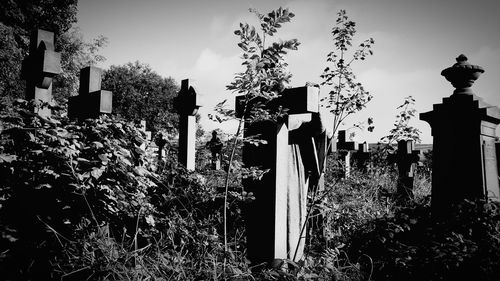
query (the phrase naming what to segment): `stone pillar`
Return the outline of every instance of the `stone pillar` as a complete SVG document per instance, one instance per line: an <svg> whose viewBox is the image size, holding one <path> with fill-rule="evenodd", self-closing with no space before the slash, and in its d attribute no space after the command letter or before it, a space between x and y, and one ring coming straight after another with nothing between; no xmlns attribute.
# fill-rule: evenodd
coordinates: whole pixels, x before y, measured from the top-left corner
<svg viewBox="0 0 500 281"><path fill-rule="evenodd" d="M35 100L36 107L34 112L43 117L49 117L51 114L51 109L43 105L44 103L53 104L52 91L52 80L57 74L61 73L60 58L60 53L55 52L54 41L54 33L39 29L32 33L30 41L29 55L23 60L21 74L21 78L26 80L26 100Z"/></svg>
<svg viewBox="0 0 500 281"><path fill-rule="evenodd" d="M468 63L465 55L460 55L457 59L457 63L440 73L455 87L455 91L450 97L444 98L442 104L435 104L432 111L420 114L420 119L431 124L433 139L432 210L434 215L439 217L445 215L456 204L465 199L491 198L499 201L499 189L498 174L495 147L495 130L500 121L500 111L498 107L487 104L479 97L474 94L470 88L474 82L484 70L480 67Z"/></svg>
<svg viewBox="0 0 500 281"><path fill-rule="evenodd" d="M101 90L101 83L102 69L92 66L84 67L80 72L80 80L79 95L77 96L70 97L68 101L68 116L71 118L87 119L88 118L96 118L103 114L112 114L112 91Z"/></svg>
<svg viewBox="0 0 500 281"><path fill-rule="evenodd" d="M415 166L419 159L419 155L420 151L414 150L414 145L413 140L400 140L398 143L398 149L396 153L388 156L389 163L396 163L398 167L398 174L397 191L398 197L404 200L411 199L413 198L413 191L414 175L416 167Z"/></svg>
<svg viewBox="0 0 500 281"><path fill-rule="evenodd" d="M178 160L180 164L184 166L188 170L195 170L195 152L196 130L196 115L198 110L201 106L197 100L197 94L195 88L189 85L189 79L184 79L181 83L181 89L175 101L175 107L179 114L179 137Z"/></svg>

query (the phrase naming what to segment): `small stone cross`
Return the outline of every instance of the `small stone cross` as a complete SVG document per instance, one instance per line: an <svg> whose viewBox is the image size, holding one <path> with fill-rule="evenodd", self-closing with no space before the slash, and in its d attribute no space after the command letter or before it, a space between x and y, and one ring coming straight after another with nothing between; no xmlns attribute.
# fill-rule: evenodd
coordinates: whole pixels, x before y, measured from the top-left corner
<svg viewBox="0 0 500 281"><path fill-rule="evenodd" d="M409 199L413 198L413 184L415 168L415 164L419 161L419 151L414 149L414 145L413 140L400 140L398 143L398 148L397 153L389 155L388 159L390 163L396 163L398 167L398 173L399 175L397 188L397 192L400 197L405 199Z"/></svg>
<svg viewBox="0 0 500 281"><path fill-rule="evenodd" d="M39 29L32 33L30 41L29 55L23 60L21 72L22 79L26 80L26 100L35 100L36 106L35 112L42 117L49 117L51 114L51 109L43 105L44 103L53 104L52 93L52 79L61 72L61 68L60 61L61 57L60 53L55 52L54 43L54 33Z"/></svg>
<svg viewBox="0 0 500 281"><path fill-rule="evenodd" d="M368 171L367 163L370 158L370 154L368 146L369 145L365 142L361 144L359 144L358 149L354 154L353 156L355 160L357 168L362 172L365 173Z"/></svg>
<svg viewBox="0 0 500 281"><path fill-rule="evenodd" d="M101 90L101 81L102 69L92 66L81 69L80 74L80 79L79 96L69 97L68 114L70 118L80 118L78 119L96 118L102 114L110 114L112 111L112 91Z"/></svg>

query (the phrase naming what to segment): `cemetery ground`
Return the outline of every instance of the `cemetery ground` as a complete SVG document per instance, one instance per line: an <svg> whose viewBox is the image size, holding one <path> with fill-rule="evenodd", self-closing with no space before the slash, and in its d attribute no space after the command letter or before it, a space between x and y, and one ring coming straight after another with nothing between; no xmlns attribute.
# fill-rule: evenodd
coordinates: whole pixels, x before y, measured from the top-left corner
<svg viewBox="0 0 500 281"><path fill-rule="evenodd" d="M56 107L51 120L32 113L31 103L19 99L14 107L1 107L2 151L0 155L1 183L1 275L4 280L311 280L465 280L497 280L500 273L500 252L499 205L494 203L465 201L446 221L433 221L430 216L430 175L419 169L415 180L414 199L403 203L395 196L397 173L393 166L382 162L366 173L354 170L349 178L339 177L334 154L330 155L324 192L316 194L315 203L310 210L310 227L307 232L305 258L298 263L283 259L263 268L247 263L244 214L254 195L243 191L240 172L231 178L228 195L228 251L224 253L223 234L224 170L204 169L209 162L209 151L198 151L197 171L189 171L178 167L176 157L167 157L157 166L156 153L138 148L146 137L138 127L112 116L104 116L79 122L71 121ZM166 143L166 150L175 150L175 144Z"/></svg>

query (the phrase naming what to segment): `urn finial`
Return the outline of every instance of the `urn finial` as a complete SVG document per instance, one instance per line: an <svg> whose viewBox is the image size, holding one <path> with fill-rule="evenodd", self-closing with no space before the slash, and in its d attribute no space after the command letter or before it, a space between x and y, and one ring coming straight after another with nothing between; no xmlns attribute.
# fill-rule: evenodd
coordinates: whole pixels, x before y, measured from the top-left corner
<svg viewBox="0 0 500 281"><path fill-rule="evenodd" d="M467 61L468 59L465 55L461 54L456 59L457 62L454 65L443 70L441 73L448 81L450 81L455 88L454 94L474 94L470 88L479 77L485 70L481 67L476 65L472 65Z"/></svg>

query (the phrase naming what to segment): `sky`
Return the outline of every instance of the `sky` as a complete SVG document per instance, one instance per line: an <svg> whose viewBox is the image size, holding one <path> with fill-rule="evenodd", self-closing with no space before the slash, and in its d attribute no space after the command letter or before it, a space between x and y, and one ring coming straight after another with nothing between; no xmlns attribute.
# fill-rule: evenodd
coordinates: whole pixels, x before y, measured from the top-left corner
<svg viewBox="0 0 500 281"><path fill-rule="evenodd" d="M304 86L306 82L321 83L320 76L326 66L326 56L333 48L332 32L339 9L345 9L350 19L356 22L357 33L353 42L357 44L371 37L376 41L373 47L374 55L353 66L358 79L374 98L364 110L347 119L340 129L350 129L353 124L372 116L375 123L375 131L369 132L356 130L355 141L378 142L394 125L399 106L406 96L412 96L416 101L415 107L418 113L430 111L433 105L452 94L454 87L439 74L442 70L452 65L459 54L466 54L471 64L482 66L486 70L471 89L489 104L500 106L500 94L495 87L500 76L500 1L494 0L324 0L169 0L78 0L78 26L88 41L102 34L108 38L109 44L101 52L108 60L97 66L107 69L111 65L120 65L135 61L149 64L161 76L174 78L180 86L180 80L189 78L199 95L203 106L200 110L202 127L208 131L220 127L228 133L235 133L234 123L222 124L211 122L207 116L218 102L227 99L230 104L234 104L234 94L226 90L226 86L233 80L235 73L243 71L241 53L237 46L238 38L233 33L241 22L257 25L256 17L247 10L253 8L264 14L280 7L289 8L296 16L277 33L276 39L298 39L301 43L299 50L291 52L287 57L290 71L293 75L290 87ZM410 123L421 131L422 143L432 143L430 127L426 122L418 120L418 116Z"/></svg>

